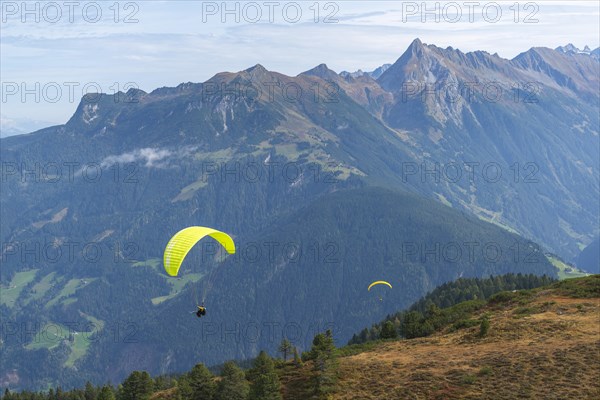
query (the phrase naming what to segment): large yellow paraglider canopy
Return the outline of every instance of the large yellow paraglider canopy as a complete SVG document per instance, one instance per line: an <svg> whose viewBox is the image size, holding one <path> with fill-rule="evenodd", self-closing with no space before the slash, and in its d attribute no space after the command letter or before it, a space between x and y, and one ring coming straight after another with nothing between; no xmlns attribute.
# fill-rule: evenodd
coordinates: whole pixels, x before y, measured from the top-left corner
<svg viewBox="0 0 600 400"><path fill-rule="evenodd" d="M235 245L233 239L226 233L206 227L196 226L192 226L184 229L176 233L170 240L165 248L163 260L165 269L168 275L173 276L177 276L180 267L187 254L196 243L206 236L210 236L221 244L229 254L235 253Z"/></svg>
<svg viewBox="0 0 600 400"><path fill-rule="evenodd" d="M383 284L389 286L391 289L392 287L393 286L389 283L385 281L375 281L369 285L368 290L370 291L372 287L376 285Z"/></svg>

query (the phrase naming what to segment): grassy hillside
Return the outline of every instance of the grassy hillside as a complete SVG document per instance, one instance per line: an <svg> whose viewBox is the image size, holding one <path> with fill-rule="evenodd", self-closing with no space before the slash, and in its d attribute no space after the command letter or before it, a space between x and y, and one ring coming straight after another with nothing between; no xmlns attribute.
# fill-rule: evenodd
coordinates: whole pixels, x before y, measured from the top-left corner
<svg viewBox="0 0 600 400"><path fill-rule="evenodd" d="M591 275L572 265L567 264L558 257L553 255L548 255L548 260L557 268L558 274L559 279L561 280L573 278L582 277Z"/></svg>
<svg viewBox="0 0 600 400"><path fill-rule="evenodd" d="M406 338L411 338L427 336L436 330L453 322L456 328L476 325L478 321L466 318L474 310L482 307L486 300L499 293L505 291L515 292L549 285L556 281L546 276L515 274L506 274L506 275L484 278L462 278L439 286L407 309L388 316L383 321L373 325L370 329L366 328L359 333L354 335L348 344L359 344L379 339L384 329L385 325L390 323L400 336Z"/></svg>
<svg viewBox="0 0 600 400"><path fill-rule="evenodd" d="M469 317L476 320L485 315L490 321L490 331L482 338L479 334L479 326L455 330L449 325L427 338L382 341L338 349L340 353L337 390L332 399L348 400L353 399L368 400L397 398L406 399L513 399L517 398L562 399L591 399L600 397L600 385L597 378L600 373L600 354L598 350L600 335L598 316L600 309L600 274L589 277L561 281L548 287L516 292L503 292L490 300ZM301 369L289 364L280 370L286 400L310 398L309 391L312 366L309 361Z"/></svg>
<svg viewBox="0 0 600 400"><path fill-rule="evenodd" d="M6 287L0 286L2 290L2 296L0 296L0 304L7 305L9 308L13 305L20 295L22 290L28 284L35 279L36 274L38 270L34 269L35 270L30 270L16 273L10 282Z"/></svg>

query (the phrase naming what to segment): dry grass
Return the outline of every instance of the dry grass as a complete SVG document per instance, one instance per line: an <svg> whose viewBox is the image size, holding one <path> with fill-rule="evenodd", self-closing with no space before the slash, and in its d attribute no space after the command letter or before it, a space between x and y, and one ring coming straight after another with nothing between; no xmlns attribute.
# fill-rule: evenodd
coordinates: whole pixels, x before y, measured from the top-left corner
<svg viewBox="0 0 600 400"><path fill-rule="evenodd" d="M170 389L164 390L157 392L152 395L151 400L174 400L178 399L178 395L177 390L176 388L172 388Z"/></svg>
<svg viewBox="0 0 600 400"><path fill-rule="evenodd" d="M600 298L578 299L563 297L553 290L538 293L526 304L517 304L490 307L482 311L490 316L491 326L487 337L478 338L479 326L448 333L442 333L426 338L382 343L372 350L340 359L340 371L339 389L334 398L340 400L403 399L600 399ZM286 399L305 398L299 393L305 393L305 380L309 365L300 370L287 369L283 376Z"/></svg>

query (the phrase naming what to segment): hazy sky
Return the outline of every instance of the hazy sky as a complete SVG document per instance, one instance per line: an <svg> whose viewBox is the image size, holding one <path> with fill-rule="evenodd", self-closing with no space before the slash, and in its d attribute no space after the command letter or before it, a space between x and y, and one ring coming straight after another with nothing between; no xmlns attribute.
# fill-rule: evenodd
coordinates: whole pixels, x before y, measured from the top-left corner
<svg viewBox="0 0 600 400"><path fill-rule="evenodd" d="M281 1L227 2L225 11L222 2L180 1L79 1L29 2L1 0L0 66L2 86L1 113L2 127L6 134L10 128L30 130L51 124L64 123L73 113L84 91L114 93L130 84L147 91L164 86L175 86L182 82L201 82L222 71L240 71L258 63L269 69L293 76L323 62L336 71L372 70L382 64L394 62L416 36L426 43L457 48L463 51L484 50L509 59L534 46L554 47L571 43L579 47L598 48L600 10L599 1L479 2L429 2L424 10L421 2L379 1Z"/></svg>

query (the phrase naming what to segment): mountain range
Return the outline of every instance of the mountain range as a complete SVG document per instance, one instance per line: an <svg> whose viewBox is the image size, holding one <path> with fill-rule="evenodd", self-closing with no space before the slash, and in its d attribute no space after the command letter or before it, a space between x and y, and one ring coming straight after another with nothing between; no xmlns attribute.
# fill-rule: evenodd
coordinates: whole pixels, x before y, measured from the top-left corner
<svg viewBox="0 0 600 400"><path fill-rule="evenodd" d="M551 252L572 263L598 233L599 191L599 61L595 53L535 47L510 60L481 51L469 53L427 45L416 39L395 63L370 73L336 73L323 64L291 78L258 65L237 73L221 72L204 83L184 83L174 88L85 95L68 123L1 140L2 176L2 299L0 309L7 324L3 327L1 386L40 388L59 381L69 385L107 378L117 381L138 367L157 373L186 369L199 358L208 364L255 356L260 349L274 350L281 336L300 329L296 342L301 349L309 344L315 329L333 325L339 340L346 342L352 333L410 304L440 284L457 278L515 272L557 275L556 269L543 254ZM232 234L240 251L230 258L205 247L191 252L180 279L168 280L160 268L163 248L171 235L188 225L208 225ZM365 289L371 281L385 278L393 282L395 290L374 295ZM188 312L205 296L210 319L199 324ZM49 326L58 326L64 334L48 335Z"/></svg>

